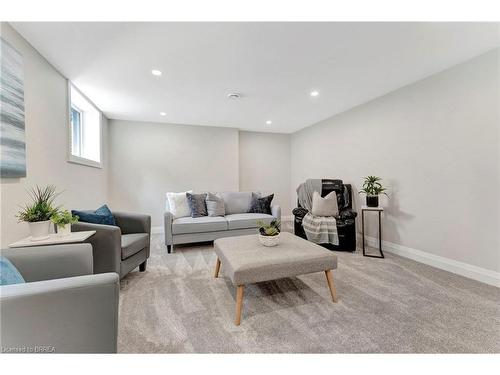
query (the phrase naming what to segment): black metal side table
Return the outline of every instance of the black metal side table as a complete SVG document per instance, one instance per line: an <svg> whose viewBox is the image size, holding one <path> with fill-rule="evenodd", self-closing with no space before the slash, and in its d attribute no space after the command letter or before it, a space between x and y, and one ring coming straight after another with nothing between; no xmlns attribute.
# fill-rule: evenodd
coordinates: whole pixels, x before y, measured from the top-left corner
<svg viewBox="0 0 500 375"><path fill-rule="evenodd" d="M381 213L385 210L381 207L373 207L363 206L361 207L362 229L362 238L363 252L363 256L375 258L385 258L382 249L382 238L381 217ZM365 211L371 211L378 212L379 235L379 248L380 256L376 255L374 255L366 254L365 249L365 232L364 217Z"/></svg>

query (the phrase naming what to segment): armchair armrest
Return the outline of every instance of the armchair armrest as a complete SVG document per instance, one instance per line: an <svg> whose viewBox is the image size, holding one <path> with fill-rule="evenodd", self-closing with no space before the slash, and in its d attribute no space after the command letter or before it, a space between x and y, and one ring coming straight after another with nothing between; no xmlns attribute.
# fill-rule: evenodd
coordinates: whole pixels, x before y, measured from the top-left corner
<svg viewBox="0 0 500 375"><path fill-rule="evenodd" d="M50 352L85 353L108 353L117 351L118 306L119 296L119 278L116 273L98 274L20 284L1 286L0 303L2 307L1 322L1 336L2 348L4 352L10 348L26 348L35 352L41 348Z"/></svg>
<svg viewBox="0 0 500 375"><path fill-rule="evenodd" d="M109 272L115 272L120 274L121 256L121 232L120 228L116 226L97 224L82 222L72 224L72 231L81 231L96 230L95 234L88 238L85 242L92 244L93 254L93 270L94 274Z"/></svg>
<svg viewBox="0 0 500 375"><path fill-rule="evenodd" d="M309 212L307 209L300 207L293 209L292 214L300 221L301 221L305 215Z"/></svg>
<svg viewBox="0 0 500 375"><path fill-rule="evenodd" d="M167 211L164 214L164 229L165 241L165 245L169 246L173 244L172 227L172 223L174 219L174 215L171 212Z"/></svg>
<svg viewBox="0 0 500 375"><path fill-rule="evenodd" d="M85 275L92 275L93 269L92 246L89 244L68 244L64 245L40 246L1 250L1 254L9 259L19 271L27 282L64 278Z"/></svg>
<svg viewBox="0 0 500 375"><path fill-rule="evenodd" d="M112 212L115 219L117 226L119 226L123 234L138 233L151 233L151 218L149 215L132 213L122 212Z"/></svg>
<svg viewBox="0 0 500 375"><path fill-rule="evenodd" d="M357 215L357 214L354 210L350 209L345 209L341 211L340 211L338 215L334 217L337 221L337 227L342 227L347 225L351 225L355 223L355 219Z"/></svg>
<svg viewBox="0 0 500 375"><path fill-rule="evenodd" d="M345 209L341 211L340 211L338 215L338 218L343 219L353 219L357 217L357 212L351 209Z"/></svg>

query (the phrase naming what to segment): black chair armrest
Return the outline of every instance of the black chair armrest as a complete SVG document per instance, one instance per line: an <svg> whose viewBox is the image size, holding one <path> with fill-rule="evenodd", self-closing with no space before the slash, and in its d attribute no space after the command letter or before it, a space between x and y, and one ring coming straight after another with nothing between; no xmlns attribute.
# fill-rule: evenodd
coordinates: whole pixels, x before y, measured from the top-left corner
<svg viewBox="0 0 500 375"><path fill-rule="evenodd" d="M339 215L338 215L340 219L353 219L357 217L357 212L351 209L346 209L339 212Z"/></svg>
<svg viewBox="0 0 500 375"><path fill-rule="evenodd" d="M357 214L354 210L350 209L346 209L339 212L339 213L335 218L337 221L337 227L342 227L354 224Z"/></svg>
<svg viewBox="0 0 500 375"><path fill-rule="evenodd" d="M293 209L292 213L296 218L297 219L302 220L305 215L309 212L307 209L300 207Z"/></svg>

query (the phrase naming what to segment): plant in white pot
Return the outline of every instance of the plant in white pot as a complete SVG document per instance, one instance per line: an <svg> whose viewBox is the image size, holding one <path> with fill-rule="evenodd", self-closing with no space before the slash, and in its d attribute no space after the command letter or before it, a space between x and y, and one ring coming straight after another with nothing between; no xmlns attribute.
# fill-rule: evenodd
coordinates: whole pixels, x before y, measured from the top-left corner
<svg viewBox="0 0 500 375"><path fill-rule="evenodd" d="M364 180L362 188L359 193L363 193L366 194L366 205L369 207L378 207L379 203L379 195L381 194L388 195L385 193L386 189L382 185L380 181L383 180L379 177L375 176L366 176Z"/></svg>
<svg viewBox="0 0 500 375"><path fill-rule="evenodd" d="M65 236L71 233L71 224L74 224L78 222L79 218L78 216L74 215L68 210L61 210L54 213L51 217L51 221L56 225L57 231L58 236Z"/></svg>
<svg viewBox="0 0 500 375"><path fill-rule="evenodd" d="M259 226L259 240L262 245L270 247L278 245L279 241L280 229L280 220L274 219L268 224L261 220L257 221L257 223Z"/></svg>
<svg viewBox="0 0 500 375"><path fill-rule="evenodd" d="M29 192L32 202L27 204L19 211L17 216L20 222L27 222L29 225L31 234L31 238L33 241L45 239L49 237L52 215L57 212L57 208L52 205L57 195L55 186L50 185L43 188L37 186Z"/></svg>

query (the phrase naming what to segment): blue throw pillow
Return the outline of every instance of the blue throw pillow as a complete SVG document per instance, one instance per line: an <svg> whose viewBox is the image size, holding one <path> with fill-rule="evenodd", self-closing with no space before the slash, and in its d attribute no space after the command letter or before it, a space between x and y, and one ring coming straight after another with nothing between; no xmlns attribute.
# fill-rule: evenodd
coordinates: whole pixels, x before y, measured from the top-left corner
<svg viewBox="0 0 500 375"><path fill-rule="evenodd" d="M107 205L103 205L92 213L75 210L72 210L72 214L78 216L80 221L85 222L97 224L111 225L115 226L116 224L114 217L111 212Z"/></svg>
<svg viewBox="0 0 500 375"><path fill-rule="evenodd" d="M14 284L25 283L24 279L15 266L4 256L0 256L0 285L9 285Z"/></svg>

